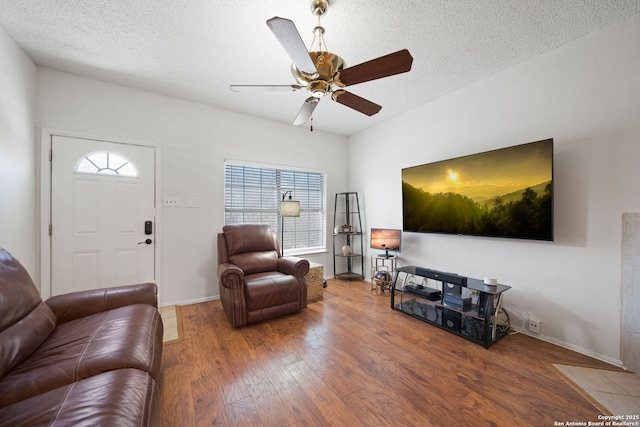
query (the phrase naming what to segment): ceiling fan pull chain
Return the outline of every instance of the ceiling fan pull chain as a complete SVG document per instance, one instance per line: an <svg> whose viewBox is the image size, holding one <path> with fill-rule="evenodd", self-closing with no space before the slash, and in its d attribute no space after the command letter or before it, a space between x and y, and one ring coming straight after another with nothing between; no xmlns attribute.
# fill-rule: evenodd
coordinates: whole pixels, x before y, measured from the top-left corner
<svg viewBox="0 0 640 427"><path fill-rule="evenodd" d="M312 116L310 120L311 122L310 127L310 131L313 132L313 118Z"/></svg>

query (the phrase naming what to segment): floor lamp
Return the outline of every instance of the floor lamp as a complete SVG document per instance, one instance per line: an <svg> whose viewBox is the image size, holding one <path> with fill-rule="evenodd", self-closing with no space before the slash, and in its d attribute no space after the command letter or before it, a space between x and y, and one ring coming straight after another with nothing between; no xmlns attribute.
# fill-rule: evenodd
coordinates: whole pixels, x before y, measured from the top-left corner
<svg viewBox="0 0 640 427"><path fill-rule="evenodd" d="M281 247L282 256L284 256L284 217L300 217L300 202L298 201L292 200L291 189L282 195L282 200L280 205L281 227ZM284 200L287 195L288 193L288 200Z"/></svg>

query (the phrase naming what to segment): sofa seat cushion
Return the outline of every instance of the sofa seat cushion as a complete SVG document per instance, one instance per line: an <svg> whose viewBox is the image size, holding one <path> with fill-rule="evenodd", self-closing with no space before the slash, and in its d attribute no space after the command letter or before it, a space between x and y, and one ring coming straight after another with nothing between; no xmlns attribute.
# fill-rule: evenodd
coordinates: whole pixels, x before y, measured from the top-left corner
<svg viewBox="0 0 640 427"><path fill-rule="evenodd" d="M34 353L0 379L0 389L9 391L0 394L0 408L50 390L108 371L124 368L136 368L149 373L157 381L159 377L163 328L159 313L155 308L146 304L136 304L99 313L58 325L52 333Z"/></svg>
<svg viewBox="0 0 640 427"><path fill-rule="evenodd" d="M53 427L70 426L155 426L159 425L159 390L157 384L148 373L134 369L120 369L107 372L60 387L0 409L0 427L11 426L49 426Z"/></svg>
<svg viewBox="0 0 640 427"><path fill-rule="evenodd" d="M247 311L249 312L271 307L275 307L280 305L299 302L301 298L301 288L295 276L287 275L274 271L268 272L258 273L245 276L246 288L246 297Z"/></svg>

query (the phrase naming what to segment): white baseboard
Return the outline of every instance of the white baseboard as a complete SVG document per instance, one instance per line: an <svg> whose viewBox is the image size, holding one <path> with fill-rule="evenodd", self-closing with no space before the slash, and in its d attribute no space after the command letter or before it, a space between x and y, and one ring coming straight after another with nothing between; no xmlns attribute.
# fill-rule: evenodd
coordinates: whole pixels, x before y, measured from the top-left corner
<svg viewBox="0 0 640 427"><path fill-rule="evenodd" d="M616 366L625 369L623 362L621 360L604 355L572 344L543 335L535 334L530 332L526 330L519 331L519 333L559 346L596 359Z"/></svg>

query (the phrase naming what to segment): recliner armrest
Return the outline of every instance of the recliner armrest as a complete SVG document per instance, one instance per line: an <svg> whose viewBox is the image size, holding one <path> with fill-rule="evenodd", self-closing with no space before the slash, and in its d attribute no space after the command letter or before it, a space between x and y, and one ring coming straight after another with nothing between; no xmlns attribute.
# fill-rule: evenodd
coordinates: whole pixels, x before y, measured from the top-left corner
<svg viewBox="0 0 640 427"><path fill-rule="evenodd" d="M308 260L303 259L295 257L282 257L278 259L278 271L284 274L294 275L298 280L304 282L304 276L308 273L309 269L309 264Z"/></svg>
<svg viewBox="0 0 640 427"><path fill-rule="evenodd" d="M116 287L74 292L66 294L54 296L46 300L46 304L50 307L56 316L58 323L63 323L93 314L102 312L116 308L136 304L147 304L157 308L157 285L154 283L142 283L140 284L128 285Z"/></svg>
<svg viewBox="0 0 640 427"><path fill-rule="evenodd" d="M224 287L228 288L232 288L241 286L244 281L244 271L234 264L230 263L222 263L218 265L217 273L219 281Z"/></svg>

